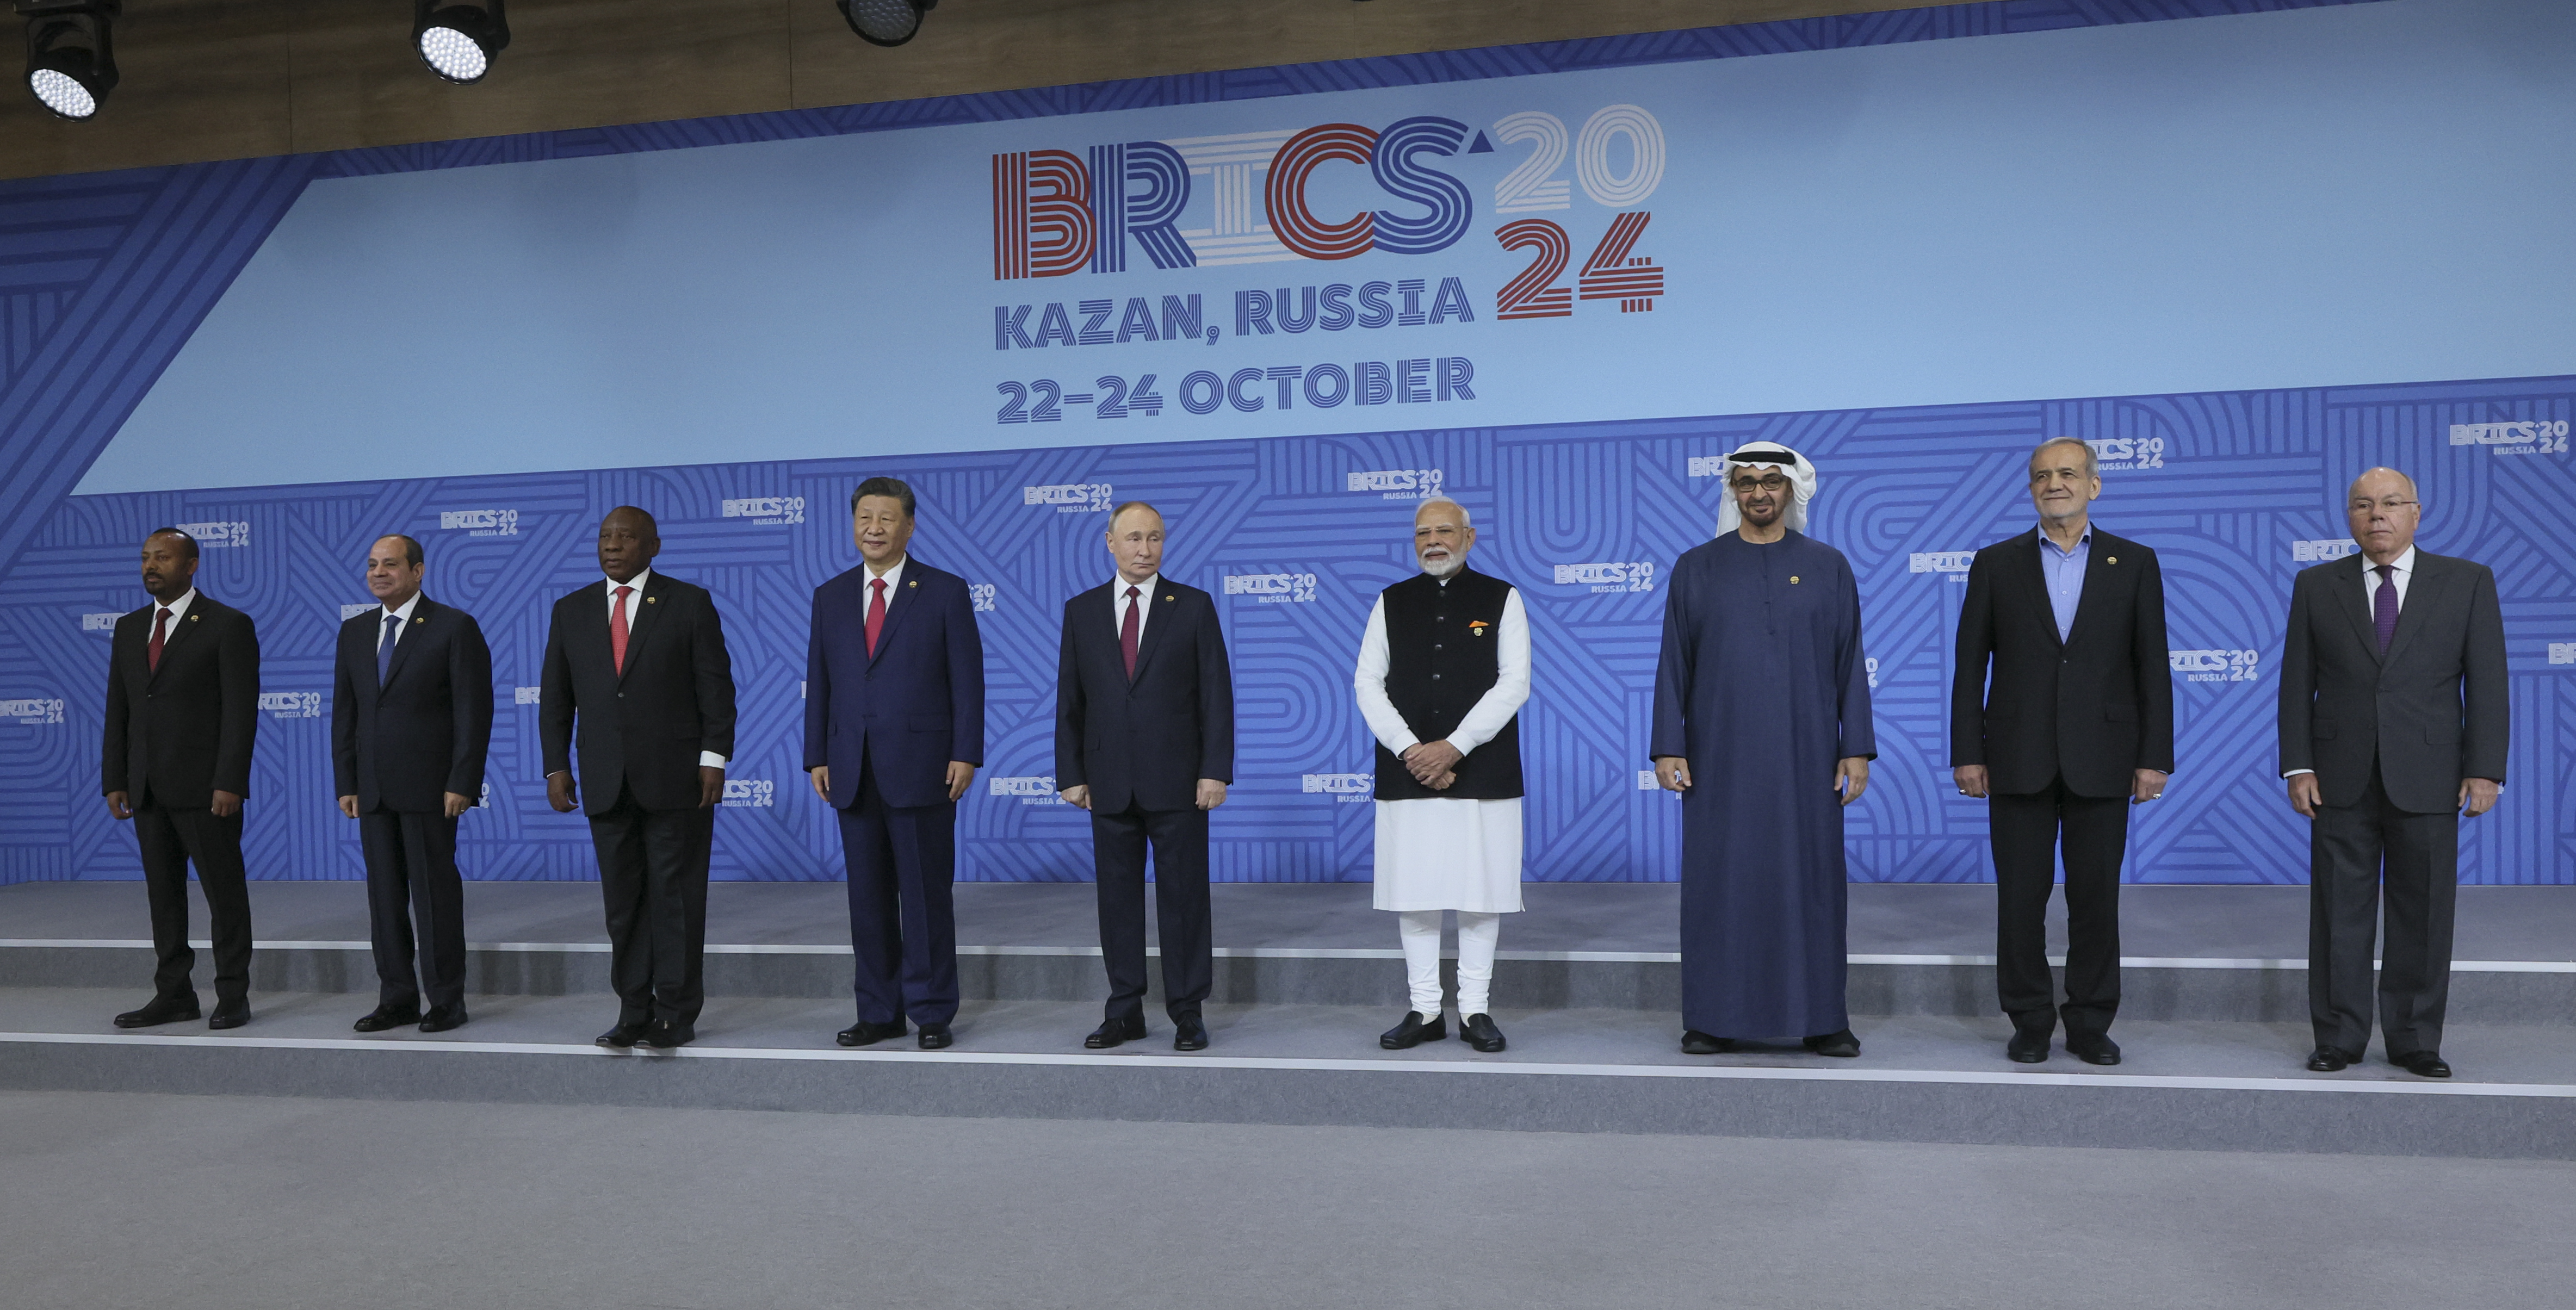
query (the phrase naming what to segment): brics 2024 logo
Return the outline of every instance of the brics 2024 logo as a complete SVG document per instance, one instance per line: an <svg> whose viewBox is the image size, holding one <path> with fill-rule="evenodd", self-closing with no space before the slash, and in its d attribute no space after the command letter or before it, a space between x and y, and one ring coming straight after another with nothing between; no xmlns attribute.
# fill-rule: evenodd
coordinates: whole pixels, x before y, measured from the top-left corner
<svg viewBox="0 0 2576 1310"><path fill-rule="evenodd" d="M775 781L767 779L728 779L723 784L722 806L736 808L769 808L775 805Z"/></svg>
<svg viewBox="0 0 2576 1310"><path fill-rule="evenodd" d="M2565 420L2551 421L2527 421L2450 425L2448 430L2450 446L2487 447L2497 456L2561 454L2569 453L2570 423Z"/></svg>
<svg viewBox="0 0 2576 1310"><path fill-rule="evenodd" d="M2305 564L2329 562L2349 556L2358 550L2358 544L2350 539L2310 539L2291 542L2292 563Z"/></svg>
<svg viewBox="0 0 2576 1310"><path fill-rule="evenodd" d="M1307 773L1302 776L1302 792L1306 794L1326 794L1334 796L1338 803L1366 802L1373 798L1374 778L1372 773Z"/></svg>
<svg viewBox="0 0 2576 1310"><path fill-rule="evenodd" d="M1064 804L1052 776L996 776L988 777L988 795L1015 798L1021 806Z"/></svg>
<svg viewBox="0 0 2576 1310"><path fill-rule="evenodd" d="M322 695L318 692L262 692L258 698L258 709L282 720L317 719L321 716Z"/></svg>
<svg viewBox="0 0 2576 1310"><path fill-rule="evenodd" d="M2098 468L2102 471L2138 470L2160 468L2166 463L2167 439L2159 437L2142 438L2101 438L2083 439L2085 444L2094 451Z"/></svg>
<svg viewBox="0 0 2576 1310"><path fill-rule="evenodd" d="M1947 575L1951 581L1965 583L1976 552L1970 550L1956 551L1914 552L1909 553L1908 573Z"/></svg>
<svg viewBox="0 0 2576 1310"><path fill-rule="evenodd" d="M1054 505L1060 513L1106 512L1112 507L1112 485L1102 482L1032 486L1023 486L1023 506Z"/></svg>
<svg viewBox="0 0 2576 1310"><path fill-rule="evenodd" d="M721 516L725 518L749 518L759 526L795 525L805 523L806 499L802 497L770 497L729 498L721 500Z"/></svg>
<svg viewBox="0 0 2576 1310"><path fill-rule="evenodd" d="M1553 579L1556 585L1587 586L1592 593L1641 592L1653 590L1657 567L1654 561L1561 564L1553 565Z"/></svg>
<svg viewBox="0 0 2576 1310"><path fill-rule="evenodd" d="M1378 492L1383 500L1427 499L1441 495L1445 477L1441 468L1356 471L1346 473L1346 492Z"/></svg>
<svg viewBox="0 0 2576 1310"><path fill-rule="evenodd" d="M1223 595L1252 595L1259 604L1310 603L1316 600L1318 577L1312 573L1227 574L1223 580Z"/></svg>
<svg viewBox="0 0 2576 1310"><path fill-rule="evenodd" d="M57 698L18 698L0 700L0 720L12 721L23 726L35 726L64 723L65 700Z"/></svg>
<svg viewBox="0 0 2576 1310"><path fill-rule="evenodd" d="M464 530L473 537L517 536L520 512L514 508L440 511L440 527L442 531Z"/></svg>
<svg viewBox="0 0 2576 1310"><path fill-rule="evenodd" d="M251 523L244 521L211 521L175 525L177 530L194 540L202 549L247 548Z"/></svg>
<svg viewBox="0 0 2576 1310"><path fill-rule="evenodd" d="M2169 650L2169 665L2172 672L2184 675L2184 681L2197 683L2248 682L2258 681L2259 651L2249 649L2181 650Z"/></svg>

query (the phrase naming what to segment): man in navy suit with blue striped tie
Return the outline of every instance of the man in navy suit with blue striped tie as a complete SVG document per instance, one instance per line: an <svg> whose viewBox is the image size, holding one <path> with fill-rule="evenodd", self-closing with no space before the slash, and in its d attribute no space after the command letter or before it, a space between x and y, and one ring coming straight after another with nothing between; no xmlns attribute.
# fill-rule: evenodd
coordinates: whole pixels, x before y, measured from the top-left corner
<svg viewBox="0 0 2576 1310"><path fill-rule="evenodd" d="M852 497L853 533L863 563L816 588L810 633L804 761L816 793L835 809L845 844L858 1021L835 1036L847 1048L904 1036L909 1016L922 1049L947 1048L959 999L953 909L956 806L982 760L984 695L982 648L966 580L908 557L917 499L905 482L875 476L862 482Z"/></svg>

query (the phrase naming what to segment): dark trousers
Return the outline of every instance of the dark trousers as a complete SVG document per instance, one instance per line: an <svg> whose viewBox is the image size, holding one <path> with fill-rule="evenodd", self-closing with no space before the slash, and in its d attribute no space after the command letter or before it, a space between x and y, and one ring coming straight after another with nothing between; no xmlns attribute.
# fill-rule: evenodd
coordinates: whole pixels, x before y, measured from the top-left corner
<svg viewBox="0 0 2576 1310"><path fill-rule="evenodd" d="M458 820L439 813L407 813L381 809L359 817L366 866L373 955L379 979L379 1006L400 1009L418 1008L424 996L431 1007L462 1007L466 962L461 877L455 858ZM417 954L418 975L415 979L415 929L426 949Z"/></svg>
<svg viewBox="0 0 2576 1310"><path fill-rule="evenodd" d="M945 1026L954 1020L959 1000L954 913L955 803L946 801L923 807L891 807L884 803L871 769L863 766L855 804L838 812L845 852L858 1020L887 1025L907 1016L918 1026Z"/></svg>
<svg viewBox="0 0 2576 1310"><path fill-rule="evenodd" d="M714 813L713 809L646 810L625 792L613 808L589 820L598 860L612 956L611 983L621 1002L619 1024L663 1021L692 1026L703 1006L703 959L709 862Z"/></svg>
<svg viewBox="0 0 2576 1310"><path fill-rule="evenodd" d="M1990 796L1990 837L1998 894L1997 984L2001 1008L2019 1023L2034 1023L2054 1009L2055 987L2047 957L2045 921L2060 857L2064 864L2069 942L2062 1013L2068 1034L2101 1034L2111 1025L2120 1001L2120 942L2118 900L2130 801L2126 796L2097 798L2072 794L2059 776L2041 793Z"/></svg>
<svg viewBox="0 0 2576 1310"><path fill-rule="evenodd" d="M1147 983L1145 916L1147 854L1150 843L1156 886L1155 896L1167 1014L1175 1020L1197 1015L1212 987L1212 942L1209 882L1209 817L1205 810L1148 811L1132 806L1119 814L1092 813L1100 936L1110 991L1104 1017L1113 1021L1141 1015Z"/></svg>
<svg viewBox="0 0 2576 1310"><path fill-rule="evenodd" d="M157 964L154 982L157 999L196 999L191 976L195 956L189 942L188 876L191 863L209 907L211 945L215 964L214 989L219 1006L246 1001L253 938L242 848L243 816L216 817L209 808L165 809L148 804L136 810L134 820L145 877Z"/></svg>
<svg viewBox="0 0 2576 1310"><path fill-rule="evenodd" d="M2317 1043L2356 1059L2366 1050L2370 1036L2374 938L2380 935L2379 902L2385 888L2385 938L2376 986L2380 1027L2390 1056L2439 1051L2447 1000L2457 886L2458 813L2411 813L2389 803L2376 761L2360 802L2347 808L2319 804L2311 832L2311 923L2309 969L2311 1014Z"/></svg>

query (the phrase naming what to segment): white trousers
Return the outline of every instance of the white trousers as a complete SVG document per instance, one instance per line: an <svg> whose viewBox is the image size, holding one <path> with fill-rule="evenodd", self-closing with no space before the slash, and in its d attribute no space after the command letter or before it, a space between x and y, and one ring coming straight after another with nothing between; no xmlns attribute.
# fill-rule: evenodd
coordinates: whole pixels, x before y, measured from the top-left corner
<svg viewBox="0 0 2576 1310"><path fill-rule="evenodd" d="M1399 932L1407 967L1412 1010L1429 1018L1441 1015L1443 996L1439 975L1443 911L1435 909L1399 912ZM1462 1022L1465 1017L1489 1012L1490 989L1501 914L1458 910L1458 1007Z"/></svg>

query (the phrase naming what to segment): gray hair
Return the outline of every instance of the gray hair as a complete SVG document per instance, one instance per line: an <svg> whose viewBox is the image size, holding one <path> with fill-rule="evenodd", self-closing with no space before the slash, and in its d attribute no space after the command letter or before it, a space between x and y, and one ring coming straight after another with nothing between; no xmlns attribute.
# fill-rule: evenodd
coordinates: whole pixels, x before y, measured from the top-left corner
<svg viewBox="0 0 2576 1310"><path fill-rule="evenodd" d="M2412 477L2399 470L2385 466L2375 466L2357 475L2347 489L2347 499L2349 499L2352 487L2356 487L2361 479L2375 472L2386 472L2398 477L2406 484L2409 497L2420 501L2420 490Z"/></svg>
<svg viewBox="0 0 2576 1310"><path fill-rule="evenodd" d="M1462 525L1473 528L1472 514L1464 504L1443 494L1425 497L1418 505L1414 516L1417 523L1423 510L1436 505L1446 505L1456 509L1460 517Z"/></svg>
<svg viewBox="0 0 2576 1310"><path fill-rule="evenodd" d="M2030 461L2035 462L2041 453L2051 447L2062 444L2076 444L2083 450L2085 473L2088 478L2098 478L2098 454L2089 442L2069 436L2060 436L2043 441L2031 451Z"/></svg>

